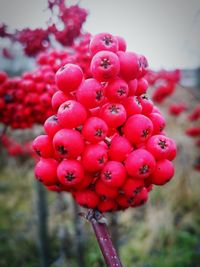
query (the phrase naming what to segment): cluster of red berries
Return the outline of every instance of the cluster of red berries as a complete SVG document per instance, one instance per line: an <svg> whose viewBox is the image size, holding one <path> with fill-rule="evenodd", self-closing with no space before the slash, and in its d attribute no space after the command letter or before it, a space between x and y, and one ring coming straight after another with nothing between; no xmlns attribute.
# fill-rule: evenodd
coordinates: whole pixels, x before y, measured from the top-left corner
<svg viewBox="0 0 200 267"><path fill-rule="evenodd" d="M20 128L28 128L35 124L43 124L47 117L53 114L51 107L51 99L57 88L55 84L55 74L49 67L45 67L34 71L24 73L21 77L17 77L9 78L5 72L1 71L0 74L0 122L13 128L13 129Z"/></svg>
<svg viewBox="0 0 200 267"><path fill-rule="evenodd" d="M70 192L79 205L89 208L95 208L102 212L123 210L129 207L136 207L145 203L148 199L148 194L152 189L153 185L162 185L168 182L174 175L174 167L172 161L176 155L176 147L175 142L164 135L165 120L160 112L146 95L148 83L144 76L147 71L148 64L146 58L142 55L126 51L126 43L123 38L106 33L100 33L92 38L89 47L91 58L90 68L91 78L85 78L82 70L77 64L66 64L56 72L56 84L59 89L52 97L52 106L56 113L48 118L44 124L45 134L37 137L33 142L33 147L36 153L40 157L35 167L35 175L49 190Z"/></svg>

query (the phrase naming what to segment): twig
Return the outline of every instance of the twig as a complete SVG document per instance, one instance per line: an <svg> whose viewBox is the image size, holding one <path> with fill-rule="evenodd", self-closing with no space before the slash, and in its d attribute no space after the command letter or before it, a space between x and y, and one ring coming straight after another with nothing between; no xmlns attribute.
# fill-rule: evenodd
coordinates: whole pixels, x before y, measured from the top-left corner
<svg viewBox="0 0 200 267"><path fill-rule="evenodd" d="M119 258L111 240L110 234L109 234L107 226L107 221L105 217L98 211L96 210L90 209L85 217L92 225L98 242L100 248L106 264L109 267L123 267L121 262Z"/></svg>

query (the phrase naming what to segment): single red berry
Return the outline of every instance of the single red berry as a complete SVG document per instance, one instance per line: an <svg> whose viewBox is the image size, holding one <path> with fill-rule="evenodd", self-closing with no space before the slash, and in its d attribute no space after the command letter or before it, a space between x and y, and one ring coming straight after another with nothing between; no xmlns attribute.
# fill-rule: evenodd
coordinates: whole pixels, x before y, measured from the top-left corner
<svg viewBox="0 0 200 267"><path fill-rule="evenodd" d="M53 138L56 133L57 132L61 129L59 123L58 124L58 119L56 115L52 115L51 117L47 118L45 122L44 123L44 129L47 135L51 138Z"/></svg>
<svg viewBox="0 0 200 267"><path fill-rule="evenodd" d="M121 126L126 120L126 111L123 105L122 104L108 103L104 105L103 105L100 110L99 113L100 118L101 118L107 123L108 127L113 128L115 128Z"/></svg>
<svg viewBox="0 0 200 267"><path fill-rule="evenodd" d="M53 145L55 150L60 158L68 158L66 159L77 158L83 152L84 146L84 141L82 136L78 131L71 129L60 129L55 135L53 139Z"/></svg>
<svg viewBox="0 0 200 267"><path fill-rule="evenodd" d="M119 60L116 54L112 52L108 51L101 51L97 53L96 53L92 59L91 62L90 69L91 67L91 72L94 78L99 81L101 82L106 81L113 79L118 75L120 68Z"/></svg>
<svg viewBox="0 0 200 267"><path fill-rule="evenodd" d="M53 157L54 153L53 144L52 146L52 141L49 137L48 135L41 135L37 137L33 140L32 146L34 150L37 154L39 156L45 158L49 158Z"/></svg>
<svg viewBox="0 0 200 267"><path fill-rule="evenodd" d="M89 78L82 82L78 89L76 93L77 100L83 105L88 108L94 108L100 106L103 102L105 98L104 93L104 88L101 83L96 80L92 78Z"/></svg>
<svg viewBox="0 0 200 267"><path fill-rule="evenodd" d="M138 78L141 68L139 58L137 54L133 52L128 52L118 51L117 54L119 59L120 65L120 74L119 74L123 79L128 81L133 79Z"/></svg>
<svg viewBox="0 0 200 267"><path fill-rule="evenodd" d="M138 78L138 83L137 88L135 94L135 95L139 96L146 93L148 88L148 81L144 78L140 78L139 80Z"/></svg>
<svg viewBox="0 0 200 267"><path fill-rule="evenodd" d="M170 138L168 138L170 141L171 142L170 147L170 152L167 158L167 159L171 161L175 159L173 158L175 158L177 153L177 149L176 144L174 140Z"/></svg>
<svg viewBox="0 0 200 267"><path fill-rule="evenodd" d="M95 185L95 190L100 197L103 198L108 198L113 199L117 197L118 193L118 191L116 187L112 187L106 184L100 179L98 180L97 181Z"/></svg>
<svg viewBox="0 0 200 267"><path fill-rule="evenodd" d="M105 94L108 99L110 102L114 102L118 103L123 101L128 96L129 90L128 85L124 80L117 78L115 78L115 79L109 82L105 88Z"/></svg>
<svg viewBox="0 0 200 267"><path fill-rule="evenodd" d="M138 207L145 204L148 200L148 192L146 188L144 186L143 188L139 194L136 194L133 204L133 205L130 206L132 207Z"/></svg>
<svg viewBox="0 0 200 267"><path fill-rule="evenodd" d="M121 190L122 190L122 191L126 197L133 197L137 194L141 192L141 191L144 186L144 180L140 179L136 179L136 178L129 177L126 181Z"/></svg>
<svg viewBox="0 0 200 267"><path fill-rule="evenodd" d="M52 97L51 102L52 107L54 111L57 111L61 104L70 99L70 96L69 96L65 94L64 93L63 91L59 90L57 92L56 91Z"/></svg>
<svg viewBox="0 0 200 267"><path fill-rule="evenodd" d="M125 162L125 167L129 175L135 178L139 178L144 179L148 177L154 170L156 166L156 162L152 154L146 150L144 149L137 149L135 150L129 154Z"/></svg>
<svg viewBox="0 0 200 267"><path fill-rule="evenodd" d="M119 187L123 185L125 181L126 177L126 170L123 164L119 162L115 161L108 161L103 168L101 174L101 180L106 184L109 186L114 187Z"/></svg>
<svg viewBox="0 0 200 267"><path fill-rule="evenodd" d="M75 160L71 160L63 159L65 160L61 161L57 169L57 175L60 182L62 184L65 186L71 186L73 187L81 182L84 178L84 170L82 165L79 161Z"/></svg>
<svg viewBox="0 0 200 267"><path fill-rule="evenodd" d="M66 64L66 65L60 68L56 73L55 80L56 80L56 84L60 90L61 90L66 93L76 90L81 83L83 78L83 73L81 69L78 65L72 64Z"/></svg>
<svg viewBox="0 0 200 267"><path fill-rule="evenodd" d="M87 117L87 112L84 106L78 102L74 100L69 100L65 102L59 107L57 115L59 123L62 127L67 128L75 128L83 124L85 121Z"/></svg>
<svg viewBox="0 0 200 267"><path fill-rule="evenodd" d="M85 169L86 170L90 172L96 172L102 169L107 161L108 157L107 154L107 150L105 147L105 146L98 144L89 144L91 145L87 145L84 150L82 156L82 163Z"/></svg>
<svg viewBox="0 0 200 267"><path fill-rule="evenodd" d="M123 37L119 36L114 36L117 38L118 44L118 50L121 51L126 51L126 45L127 47L125 39Z"/></svg>
<svg viewBox="0 0 200 267"><path fill-rule="evenodd" d="M167 159L169 156L171 151L171 147L172 143L170 139L165 136L161 135L155 135L150 137L146 144L146 149L154 156L156 160L165 159Z"/></svg>
<svg viewBox="0 0 200 267"><path fill-rule="evenodd" d="M94 176L91 174L86 172L84 176L84 177L81 182L74 186L74 189L78 191L80 191L84 190L92 185L94 180L95 180Z"/></svg>
<svg viewBox="0 0 200 267"><path fill-rule="evenodd" d="M116 200L116 201L118 205L118 210L124 210L131 206L132 204L133 206L134 200L135 197L131 196L133 197L128 197L124 195L120 195Z"/></svg>
<svg viewBox="0 0 200 267"><path fill-rule="evenodd" d="M40 181L47 186L55 185L58 182L57 173L58 162L55 160L50 158L46 159L41 158L39 162L36 165L34 171L36 179Z"/></svg>
<svg viewBox="0 0 200 267"><path fill-rule="evenodd" d="M87 190L81 191L76 192L74 195L77 203L82 206L88 208L96 208L99 202L99 198L97 194L95 192L88 189Z"/></svg>
<svg viewBox="0 0 200 267"><path fill-rule="evenodd" d="M102 118L94 117L89 117L84 124L82 131L82 133L85 139L90 142L93 143L97 143L105 139L106 136L108 131L108 127L104 120L100 119Z"/></svg>
<svg viewBox="0 0 200 267"><path fill-rule="evenodd" d="M129 96L134 96L138 86L138 80L136 79L132 79L134 80L130 80L128 83L129 89Z"/></svg>
<svg viewBox="0 0 200 267"><path fill-rule="evenodd" d="M112 199L103 199L105 200L101 200L97 207L98 210L103 213L104 212L111 212L115 211L117 207L117 203Z"/></svg>
<svg viewBox="0 0 200 267"><path fill-rule="evenodd" d="M107 51L117 52L118 50L118 41L116 37L109 33L100 33L96 35L92 38L92 39L89 46L89 49L92 56L98 52L102 50Z"/></svg>
<svg viewBox="0 0 200 267"><path fill-rule="evenodd" d="M132 145L130 143L126 137L122 136L114 136L111 141L109 147L108 153L109 157L111 160L123 162L126 158L131 152L133 149Z"/></svg>
<svg viewBox="0 0 200 267"><path fill-rule="evenodd" d="M145 116L140 114L137 114L130 117L129 117L124 126L123 130L126 137L132 144L139 144L145 142L149 139L152 134L153 130L153 125L150 119Z"/></svg>
<svg viewBox="0 0 200 267"><path fill-rule="evenodd" d="M154 171L151 175L150 178L151 183L157 185L163 185L169 181L170 181L174 174L174 166L172 162L166 159L162 159L164 160L157 161L155 170Z"/></svg>
<svg viewBox="0 0 200 267"><path fill-rule="evenodd" d="M146 95L142 95L139 99L140 99L140 101L142 108L142 114L147 116L149 114L153 111L153 103Z"/></svg>
<svg viewBox="0 0 200 267"><path fill-rule="evenodd" d="M129 96L131 97L127 97L122 103L126 111L128 117L132 115L139 114L142 112L142 107L141 102L139 97L135 96Z"/></svg>
<svg viewBox="0 0 200 267"><path fill-rule="evenodd" d="M148 116L151 121L152 121L153 125L153 134L160 134L162 132L166 125L166 122L163 116L160 114L152 112L152 114L151 112Z"/></svg>

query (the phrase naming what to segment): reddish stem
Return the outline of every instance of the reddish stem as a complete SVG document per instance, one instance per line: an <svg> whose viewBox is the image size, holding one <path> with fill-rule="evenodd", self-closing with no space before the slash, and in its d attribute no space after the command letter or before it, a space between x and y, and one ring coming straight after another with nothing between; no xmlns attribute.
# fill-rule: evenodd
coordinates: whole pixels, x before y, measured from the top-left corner
<svg viewBox="0 0 200 267"><path fill-rule="evenodd" d="M105 262L106 263L108 267L123 267L121 262L113 245L107 226L107 221L106 219L99 211L90 209L92 210L89 210L87 215L86 217L91 223L93 227L98 243L104 258Z"/></svg>

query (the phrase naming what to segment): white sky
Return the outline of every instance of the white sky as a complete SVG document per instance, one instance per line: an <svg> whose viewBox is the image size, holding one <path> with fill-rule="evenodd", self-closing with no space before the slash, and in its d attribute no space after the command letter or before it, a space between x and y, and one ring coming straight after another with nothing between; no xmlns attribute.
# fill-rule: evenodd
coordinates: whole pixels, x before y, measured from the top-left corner
<svg viewBox="0 0 200 267"><path fill-rule="evenodd" d="M200 65L200 0L81 0L80 5L89 11L89 15L83 29L94 34L101 32L109 32L124 37L127 43L128 50L143 54L148 58L149 63L152 68L157 68L166 67L164 68L186 67L191 68ZM49 14L47 10L45 12L46 0L0 0L0 22L4 22L14 28L33 27L43 27L48 18ZM68 3L76 3L78 0L67 0Z"/></svg>

